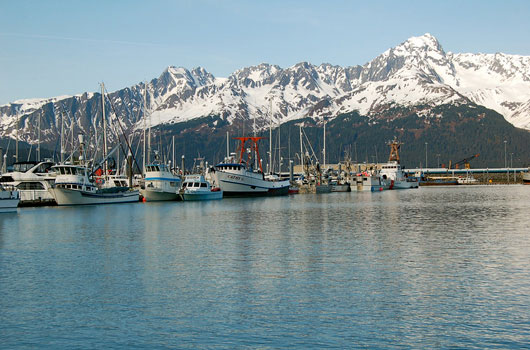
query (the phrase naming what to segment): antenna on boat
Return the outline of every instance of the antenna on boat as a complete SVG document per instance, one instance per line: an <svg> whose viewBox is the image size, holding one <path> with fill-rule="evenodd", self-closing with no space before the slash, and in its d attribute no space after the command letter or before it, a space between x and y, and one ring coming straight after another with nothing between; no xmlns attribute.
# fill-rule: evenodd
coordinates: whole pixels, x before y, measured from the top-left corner
<svg viewBox="0 0 530 350"><path fill-rule="evenodd" d="M227 160L227 162L230 156L229 147L229 131L227 131L226 134L227 141L226 145L226 149L227 155L226 154Z"/></svg>

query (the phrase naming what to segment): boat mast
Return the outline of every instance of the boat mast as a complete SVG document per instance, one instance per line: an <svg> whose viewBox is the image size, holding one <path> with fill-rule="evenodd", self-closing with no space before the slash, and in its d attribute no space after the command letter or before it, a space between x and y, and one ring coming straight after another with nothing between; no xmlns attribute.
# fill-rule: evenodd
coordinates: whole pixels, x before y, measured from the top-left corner
<svg viewBox="0 0 530 350"><path fill-rule="evenodd" d="M226 154L227 160L226 159L227 163L229 158L230 157L229 150L229 133L227 130L226 135Z"/></svg>
<svg viewBox="0 0 530 350"><path fill-rule="evenodd" d="M106 131L105 110L105 102L104 87L104 83L101 83L101 87L102 107L102 114L103 134L103 151L104 167L104 171L105 177L108 173L108 168L107 170L108 165L107 160L107 136Z"/></svg>
<svg viewBox="0 0 530 350"><path fill-rule="evenodd" d="M270 115L270 119L269 138L269 172L271 175L273 171L272 160L272 97L269 101L270 103L270 107L269 111Z"/></svg>
<svg viewBox="0 0 530 350"><path fill-rule="evenodd" d="M72 118L71 125L71 151L70 160L73 165L74 161L74 120L75 114Z"/></svg>
<svg viewBox="0 0 530 350"><path fill-rule="evenodd" d="M301 124L299 129L300 131L300 164L302 167L303 170L303 143L302 130L302 126Z"/></svg>
<svg viewBox="0 0 530 350"><path fill-rule="evenodd" d="M19 152L18 151L19 131L19 111L17 111L16 126L16 148L15 157L15 161L18 162L18 156Z"/></svg>
<svg viewBox="0 0 530 350"><path fill-rule="evenodd" d="M64 112L62 112L61 115L61 125L60 144L60 163L63 164L64 162Z"/></svg>
<svg viewBox="0 0 530 350"><path fill-rule="evenodd" d="M144 119L143 136L143 174L145 177L146 161L146 122L147 124L146 118L147 114L146 101L147 88L147 84L145 81L144 86L143 102L144 116L143 114Z"/></svg>
<svg viewBox="0 0 530 350"><path fill-rule="evenodd" d="M324 127L323 144L323 167L325 166L326 162L326 122L324 119Z"/></svg>
<svg viewBox="0 0 530 350"><path fill-rule="evenodd" d="M175 153L175 137L176 136L172 135L172 164L174 169L175 167L175 160L176 162Z"/></svg>
<svg viewBox="0 0 530 350"><path fill-rule="evenodd" d="M38 138L37 155L37 161L40 161L41 159L41 145L40 147L41 141L41 113L39 113L38 124Z"/></svg>
<svg viewBox="0 0 530 350"><path fill-rule="evenodd" d="M147 162L150 163L151 163L150 159L151 149L151 115L149 112L149 116L148 135L148 143L147 158ZM145 103L146 113L147 111L147 98L145 94ZM147 95L147 92L146 93Z"/></svg>
<svg viewBox="0 0 530 350"><path fill-rule="evenodd" d="M281 123L279 119L278 126L278 175L280 175L281 171L281 136L280 129Z"/></svg>

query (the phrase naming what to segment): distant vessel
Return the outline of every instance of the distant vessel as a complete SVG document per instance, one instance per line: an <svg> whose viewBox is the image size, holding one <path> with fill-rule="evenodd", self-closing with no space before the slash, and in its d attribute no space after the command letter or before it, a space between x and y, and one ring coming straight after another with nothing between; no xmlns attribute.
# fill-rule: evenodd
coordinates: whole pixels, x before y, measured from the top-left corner
<svg viewBox="0 0 530 350"><path fill-rule="evenodd" d="M38 161L30 161L26 162L16 162L13 166L13 171L3 174L0 178L0 184L12 186L18 190L20 198L20 206L56 205L55 199L49 190L53 185L55 181L55 173L50 171L54 163L50 161L36 162Z"/></svg>
<svg viewBox="0 0 530 350"><path fill-rule="evenodd" d="M471 184L477 184L478 182L478 180L472 176L468 174L466 177L459 177L457 180L458 184L466 185Z"/></svg>
<svg viewBox="0 0 530 350"><path fill-rule="evenodd" d="M358 191L368 191L375 192L382 191L389 188L389 184L378 174L371 174L367 172L359 173L355 178L355 186L354 188Z"/></svg>
<svg viewBox="0 0 530 350"><path fill-rule="evenodd" d="M528 185L530 185L530 171L525 173L524 174L522 180L523 178L523 184Z"/></svg>
<svg viewBox="0 0 530 350"><path fill-rule="evenodd" d="M239 152L239 159L237 163L232 159L228 159L223 163L218 164L212 169L211 174L214 181L223 191L225 196L253 196L276 195L287 195L289 190L290 184L290 180L269 180L265 178L262 168L258 147L258 141L264 137L235 137L240 141ZM252 162L257 162L257 169L253 169ZM246 144L249 141L250 147L247 151ZM253 152L255 159L253 159Z"/></svg>
<svg viewBox="0 0 530 350"><path fill-rule="evenodd" d="M165 164L152 164L146 166L145 177L145 185L140 191L141 194L146 201L167 201L180 200L181 198L179 192L181 185L181 180L180 176L173 174Z"/></svg>
<svg viewBox="0 0 530 350"><path fill-rule="evenodd" d="M386 180L386 179L390 180L390 189L403 189L418 188L419 186L417 179L413 178L409 178L402 170L400 163L399 148L403 144L395 139L393 141L387 142L391 149L388 162L382 165L382 168L380 172L381 177Z"/></svg>
<svg viewBox="0 0 530 350"><path fill-rule="evenodd" d="M223 191L219 188L212 188L210 183L205 180L204 176L200 175L187 175L182 185L182 189L180 191L180 195L184 201L194 201L211 200L222 199L223 195Z"/></svg>
<svg viewBox="0 0 530 350"><path fill-rule="evenodd" d="M447 186L458 185L458 179L457 177L449 176L429 176L421 175L417 178L419 178L419 185L422 186Z"/></svg>
<svg viewBox="0 0 530 350"><path fill-rule="evenodd" d="M15 212L19 203L20 199L18 191L13 189L8 189L0 184L0 213Z"/></svg>
<svg viewBox="0 0 530 350"><path fill-rule="evenodd" d="M96 179L91 174L90 170L86 166L78 165L58 165L53 167L57 174L54 187L50 190L58 205L80 205L120 203L135 202L139 201L139 190L132 190L127 187L99 188L96 183Z"/></svg>

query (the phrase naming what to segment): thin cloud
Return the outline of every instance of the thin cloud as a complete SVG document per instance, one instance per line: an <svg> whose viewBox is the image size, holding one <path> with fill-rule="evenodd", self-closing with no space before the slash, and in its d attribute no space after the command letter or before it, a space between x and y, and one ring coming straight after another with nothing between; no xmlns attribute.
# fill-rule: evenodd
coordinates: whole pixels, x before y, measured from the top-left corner
<svg viewBox="0 0 530 350"><path fill-rule="evenodd" d="M162 47L167 45L147 42L125 41L121 40L101 39L83 38L69 37L49 35L26 34L20 33L0 33L0 36L14 37L23 38L35 39L56 40L68 41L87 42L97 43L120 44L126 45L145 46L153 46Z"/></svg>

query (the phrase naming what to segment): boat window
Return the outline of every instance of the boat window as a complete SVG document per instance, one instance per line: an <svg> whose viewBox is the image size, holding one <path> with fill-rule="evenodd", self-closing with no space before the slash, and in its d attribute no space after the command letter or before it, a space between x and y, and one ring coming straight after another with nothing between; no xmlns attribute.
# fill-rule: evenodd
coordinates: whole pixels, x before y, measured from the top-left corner
<svg viewBox="0 0 530 350"><path fill-rule="evenodd" d="M207 184L205 183L201 183L200 186L203 187L207 187Z"/></svg>
<svg viewBox="0 0 530 350"><path fill-rule="evenodd" d="M15 187L20 190L43 190L45 189L42 183L38 182L22 182Z"/></svg>
<svg viewBox="0 0 530 350"><path fill-rule="evenodd" d="M194 187L200 187L200 184L198 183L194 183Z"/></svg>
<svg viewBox="0 0 530 350"><path fill-rule="evenodd" d="M153 171L160 171L160 167L158 166L154 166L153 169Z"/></svg>
<svg viewBox="0 0 530 350"><path fill-rule="evenodd" d="M78 175L84 176L84 168L76 168L77 172L77 176Z"/></svg>
<svg viewBox="0 0 530 350"><path fill-rule="evenodd" d="M47 173L52 166L54 164L50 163L44 163L40 165L39 166L36 170L37 173Z"/></svg>
<svg viewBox="0 0 530 350"><path fill-rule="evenodd" d="M169 183L171 187L176 187L176 182L172 181L169 182Z"/></svg>
<svg viewBox="0 0 530 350"><path fill-rule="evenodd" d="M3 176L1 177L0 178L0 183L8 182L12 182L15 180L10 176Z"/></svg>

